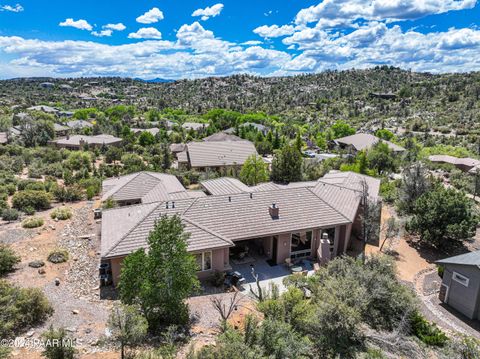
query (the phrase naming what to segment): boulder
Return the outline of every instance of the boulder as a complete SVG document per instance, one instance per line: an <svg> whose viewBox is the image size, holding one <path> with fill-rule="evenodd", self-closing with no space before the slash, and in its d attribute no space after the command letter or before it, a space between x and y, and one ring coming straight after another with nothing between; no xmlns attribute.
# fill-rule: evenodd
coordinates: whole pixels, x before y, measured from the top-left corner
<svg viewBox="0 0 480 359"><path fill-rule="evenodd" d="M28 264L29 267L35 268L39 268L44 266L46 264L43 261L39 260L35 260L29 263Z"/></svg>

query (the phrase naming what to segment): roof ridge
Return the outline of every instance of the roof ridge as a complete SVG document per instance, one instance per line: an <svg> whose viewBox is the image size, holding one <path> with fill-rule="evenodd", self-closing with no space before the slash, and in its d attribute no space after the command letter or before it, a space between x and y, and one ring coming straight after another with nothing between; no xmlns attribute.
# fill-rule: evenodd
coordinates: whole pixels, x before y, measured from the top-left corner
<svg viewBox="0 0 480 359"><path fill-rule="evenodd" d="M181 215L181 218L186 221L212 235L220 239L229 244L233 244L233 241L230 240L213 231L207 227L206 227L187 217L188 216Z"/></svg>
<svg viewBox="0 0 480 359"><path fill-rule="evenodd" d="M138 227L139 227L148 216L161 205L165 202L159 202L154 206L153 206L152 210L148 211L140 220L138 220L136 224L121 237L107 250L105 255L103 256L108 256L108 254L114 250L122 241ZM147 206L151 204L143 204Z"/></svg>
<svg viewBox="0 0 480 359"><path fill-rule="evenodd" d="M313 188L304 188L306 189L312 193L315 196L319 199L329 207L331 208L340 215L348 221L348 223L352 223L353 222L344 215L344 214L334 207L332 205L322 198L311 189Z"/></svg>

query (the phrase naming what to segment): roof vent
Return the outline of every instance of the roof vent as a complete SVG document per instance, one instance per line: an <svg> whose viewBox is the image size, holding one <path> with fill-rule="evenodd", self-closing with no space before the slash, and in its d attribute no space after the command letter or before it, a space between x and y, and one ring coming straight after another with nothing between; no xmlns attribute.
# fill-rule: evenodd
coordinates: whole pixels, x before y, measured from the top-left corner
<svg viewBox="0 0 480 359"><path fill-rule="evenodd" d="M253 193L250 193L250 199L254 198L253 197Z"/></svg>
<svg viewBox="0 0 480 359"><path fill-rule="evenodd" d="M229 202L231 202L231 196L229 196L228 199Z"/></svg>
<svg viewBox="0 0 480 359"><path fill-rule="evenodd" d="M269 207L269 213L272 219L274 219L274 220L279 218L279 207L274 203L270 206Z"/></svg>
<svg viewBox="0 0 480 359"><path fill-rule="evenodd" d="M167 200L165 208L168 209L169 209L169 203Z"/></svg>
<svg viewBox="0 0 480 359"><path fill-rule="evenodd" d="M172 201L172 207L174 210L175 206L175 201Z"/></svg>

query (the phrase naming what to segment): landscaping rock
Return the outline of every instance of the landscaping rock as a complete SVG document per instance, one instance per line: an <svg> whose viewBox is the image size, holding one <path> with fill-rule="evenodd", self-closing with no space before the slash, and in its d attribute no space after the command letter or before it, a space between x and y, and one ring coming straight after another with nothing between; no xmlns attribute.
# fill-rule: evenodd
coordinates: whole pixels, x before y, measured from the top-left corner
<svg viewBox="0 0 480 359"><path fill-rule="evenodd" d="M38 272L40 275L44 275L46 272L44 268L40 268L39 267Z"/></svg>
<svg viewBox="0 0 480 359"><path fill-rule="evenodd" d="M45 265L44 261L39 260L35 260L33 261L28 263L28 266L34 268L39 268L44 266Z"/></svg>
<svg viewBox="0 0 480 359"><path fill-rule="evenodd" d="M72 309L72 314L77 315L79 314L79 310L75 310L77 309L73 310Z"/></svg>
<svg viewBox="0 0 480 359"><path fill-rule="evenodd" d="M60 284L60 279L59 278L55 278L55 282L54 280L56 286L59 286Z"/></svg>

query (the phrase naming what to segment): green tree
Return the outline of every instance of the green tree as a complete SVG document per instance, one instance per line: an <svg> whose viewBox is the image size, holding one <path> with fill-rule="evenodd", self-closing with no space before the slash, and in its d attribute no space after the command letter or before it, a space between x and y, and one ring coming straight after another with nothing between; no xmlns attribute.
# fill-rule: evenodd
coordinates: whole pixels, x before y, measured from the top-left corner
<svg viewBox="0 0 480 359"><path fill-rule="evenodd" d="M380 141L368 151L367 156L369 167L374 169L381 174L386 173L395 172L396 168L396 162L394 157L393 152L385 142Z"/></svg>
<svg viewBox="0 0 480 359"><path fill-rule="evenodd" d="M417 199L430 190L432 185L427 173L426 169L422 163L417 163L405 169L402 174L402 181L399 190L399 194L398 209L403 212L410 214L414 209Z"/></svg>
<svg viewBox="0 0 480 359"><path fill-rule="evenodd" d="M356 130L344 121L338 121L330 127L333 136L332 139L334 139L344 137L355 134Z"/></svg>
<svg viewBox="0 0 480 359"><path fill-rule="evenodd" d="M394 134L390 131L386 129L380 129L376 131L375 135L381 139L388 141L392 140L394 136Z"/></svg>
<svg viewBox="0 0 480 359"><path fill-rule="evenodd" d="M478 219L474 211L472 203L463 193L453 189L447 189L439 185L432 190L424 194L416 201L413 212L413 218L408 224L408 229L413 231L419 233L421 241L425 242L440 248L445 248L455 244L460 241L468 239L474 236L476 227L478 223Z"/></svg>
<svg viewBox="0 0 480 359"><path fill-rule="evenodd" d="M143 131L140 135L138 139L138 142L141 146L146 147L152 145L155 143L155 136L149 132L147 131Z"/></svg>
<svg viewBox="0 0 480 359"><path fill-rule="evenodd" d="M107 325L111 333L110 340L116 344L120 344L121 358L125 359L125 349L139 344L147 335L148 324L145 318L140 313L138 308L134 306L124 305L119 305L112 309Z"/></svg>
<svg viewBox="0 0 480 359"><path fill-rule="evenodd" d="M272 163L272 168L271 179L276 182L285 183L299 181L302 179L302 171L303 159L301 154L295 146L290 145L286 145L281 149L276 151Z"/></svg>
<svg viewBox="0 0 480 359"><path fill-rule="evenodd" d="M121 273L119 286L120 298L124 304L138 304L148 322L150 330L155 331L163 324L185 324L188 320L188 307L184 300L197 289L199 284L196 274L197 268L195 257L187 252L187 241L190 235L184 231L184 225L178 215L168 217L164 215L156 223L147 240L149 249L147 253L142 249L138 250L130 255L124 260Z"/></svg>
<svg viewBox="0 0 480 359"><path fill-rule="evenodd" d="M256 185L262 182L267 182L269 177L267 165L263 160L262 157L254 154L249 156L243 165L240 174L240 180L244 183L250 186Z"/></svg>
<svg viewBox="0 0 480 359"><path fill-rule="evenodd" d="M73 359L77 351L75 350L73 339L69 338L65 329L61 328L56 330L51 326L50 326L49 330L42 334L42 337L45 343L44 350L41 355L48 359Z"/></svg>

